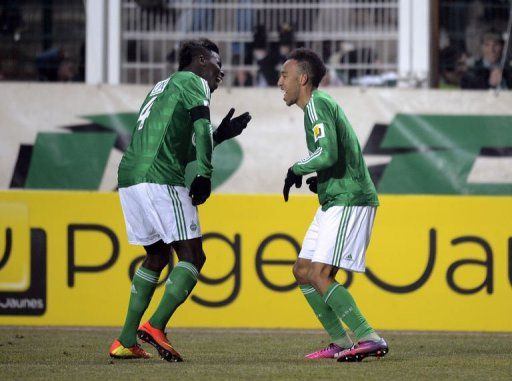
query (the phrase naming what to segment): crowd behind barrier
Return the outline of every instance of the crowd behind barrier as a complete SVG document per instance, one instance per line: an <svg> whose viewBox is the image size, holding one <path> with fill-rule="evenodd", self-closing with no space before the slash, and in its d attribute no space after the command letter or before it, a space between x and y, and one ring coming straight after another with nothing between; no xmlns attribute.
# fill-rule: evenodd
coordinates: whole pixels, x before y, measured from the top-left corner
<svg viewBox="0 0 512 381"><path fill-rule="evenodd" d="M267 87L276 85L279 68L292 48L305 46L319 52L329 69L321 85L336 86L356 85L363 86L394 86L406 80L398 76L399 1L374 0L363 2L357 0L340 2L285 0L276 1L230 0L215 2L211 0L151 0L121 0L121 83L152 84L172 73L177 67L177 49L183 40L207 36L219 44L223 55L226 86ZM50 2L5 0L0 6L0 80L80 82L85 80L85 6L81 0L57 0ZM430 67L431 75L438 70L440 89L512 89L512 69L509 52L505 52L509 38L510 4L509 0L461 0L457 1L439 0L439 38L438 67Z"/></svg>

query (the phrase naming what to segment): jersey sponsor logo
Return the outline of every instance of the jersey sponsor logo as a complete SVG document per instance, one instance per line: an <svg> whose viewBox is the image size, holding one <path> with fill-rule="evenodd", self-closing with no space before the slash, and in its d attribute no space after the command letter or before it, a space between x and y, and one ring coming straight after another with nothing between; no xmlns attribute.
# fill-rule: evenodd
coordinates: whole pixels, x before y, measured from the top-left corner
<svg viewBox="0 0 512 381"><path fill-rule="evenodd" d="M163 92L168 83L170 79L169 77L168 79L160 81L155 85L150 94L150 96L158 95L159 94Z"/></svg>
<svg viewBox="0 0 512 381"><path fill-rule="evenodd" d="M321 138L325 137L325 134L324 127L323 123L318 123L320 124L316 124L313 128L313 133L315 142L316 142Z"/></svg>

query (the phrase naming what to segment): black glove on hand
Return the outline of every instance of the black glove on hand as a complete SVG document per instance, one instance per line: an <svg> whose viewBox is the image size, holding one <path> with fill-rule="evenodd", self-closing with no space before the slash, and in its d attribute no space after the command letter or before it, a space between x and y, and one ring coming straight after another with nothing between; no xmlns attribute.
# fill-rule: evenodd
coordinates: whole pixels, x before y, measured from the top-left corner
<svg viewBox="0 0 512 381"><path fill-rule="evenodd" d="M190 187L189 195L192 199L192 205L198 205L202 204L207 200L211 193L211 180L202 176L198 175L193 181Z"/></svg>
<svg viewBox="0 0 512 381"><path fill-rule="evenodd" d="M302 184L302 177L301 175L297 175L293 172L291 166L288 170L287 175L284 182L283 194L285 202L287 203L290 189L294 184L297 188L300 188Z"/></svg>
<svg viewBox="0 0 512 381"><path fill-rule="evenodd" d="M306 180L306 184L308 184L310 191L314 193L317 193L318 183L318 177L316 176L312 176L314 177L311 177Z"/></svg>
<svg viewBox="0 0 512 381"><path fill-rule="evenodd" d="M248 112L246 112L232 119L231 118L236 110L232 107L213 134L213 137L216 143L219 144L224 141L240 135L251 119L252 118Z"/></svg>

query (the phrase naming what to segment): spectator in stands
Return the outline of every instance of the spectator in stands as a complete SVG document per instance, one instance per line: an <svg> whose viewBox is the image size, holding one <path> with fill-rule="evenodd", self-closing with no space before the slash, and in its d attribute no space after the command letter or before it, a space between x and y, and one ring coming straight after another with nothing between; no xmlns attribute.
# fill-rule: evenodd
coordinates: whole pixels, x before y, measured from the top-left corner
<svg viewBox="0 0 512 381"><path fill-rule="evenodd" d="M235 77L233 85L235 86L244 87L249 87L253 86L253 78L250 72L246 70L239 70L235 73Z"/></svg>
<svg viewBox="0 0 512 381"><path fill-rule="evenodd" d="M465 29L465 50L471 57L479 55L481 42L480 37L488 30L492 28L499 30L505 30L508 24L510 4L510 0L465 0L470 3L464 7L455 2L447 2L450 6L450 12L454 9L463 8L467 8L466 15L466 19L459 19ZM449 3L456 3L452 5Z"/></svg>
<svg viewBox="0 0 512 381"><path fill-rule="evenodd" d="M289 23L284 23L279 26L279 42L268 45L267 42L266 31L264 25L260 25L256 28L256 32L254 36L254 57L259 67L257 85L261 87L273 86L277 86L279 75L280 66L286 61L286 57L291 50L295 47L295 40L293 27Z"/></svg>
<svg viewBox="0 0 512 381"><path fill-rule="evenodd" d="M484 89L495 88L512 89L512 69L507 61L502 71L501 65L504 43L504 41L500 33L495 30L490 30L483 35L481 41L481 56L462 78L461 83L461 87L465 89Z"/></svg>
<svg viewBox="0 0 512 381"><path fill-rule="evenodd" d="M245 87L249 87L253 86L253 76L250 71L244 68L240 68L235 71L233 86ZM252 62L252 53L250 49L248 49L244 52L240 51L233 55L232 63L234 67L241 65L250 65Z"/></svg>
<svg viewBox="0 0 512 381"><path fill-rule="evenodd" d="M267 34L265 25L259 24L261 25L256 26L253 38L253 53L254 59L258 66L258 69L255 86L262 87L272 86L276 84L278 79L278 73L276 67L278 63L277 56L276 54L271 54L273 49L269 49L267 41Z"/></svg>
<svg viewBox="0 0 512 381"><path fill-rule="evenodd" d="M377 74L376 69L370 69L368 66L378 61L376 53L372 48L364 47L359 48L356 48L345 53L341 58L340 64L357 65L362 65L361 69L351 68L345 71L345 75L343 79L343 82L348 85L352 85L359 84L359 79L363 77Z"/></svg>
<svg viewBox="0 0 512 381"><path fill-rule="evenodd" d="M454 46L447 46L440 51L440 82L439 87L443 89L460 89L462 77L466 74L468 57L464 51Z"/></svg>
<svg viewBox="0 0 512 381"><path fill-rule="evenodd" d="M66 58L59 63L57 74L57 81L62 82L71 82L76 80L77 72L75 63L70 59Z"/></svg>
<svg viewBox="0 0 512 381"><path fill-rule="evenodd" d="M74 63L63 49L59 48L52 48L40 54L36 57L36 65L38 73L38 78L40 81L61 82L65 82L74 81L76 78L76 68Z"/></svg>
<svg viewBox="0 0 512 381"><path fill-rule="evenodd" d="M279 26L279 51L281 64L285 62L288 55L295 47L295 39L293 27L288 23L285 22Z"/></svg>

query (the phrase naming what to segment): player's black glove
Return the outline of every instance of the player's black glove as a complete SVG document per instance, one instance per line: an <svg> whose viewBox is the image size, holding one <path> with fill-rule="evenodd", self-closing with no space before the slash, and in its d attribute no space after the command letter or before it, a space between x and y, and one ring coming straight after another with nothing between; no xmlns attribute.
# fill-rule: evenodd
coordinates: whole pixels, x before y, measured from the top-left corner
<svg viewBox="0 0 512 381"><path fill-rule="evenodd" d="M287 175L284 182L283 194L285 202L287 203L290 189L294 184L297 188L300 188L302 184L302 177L301 175L297 175L293 172L291 166L288 170Z"/></svg>
<svg viewBox="0 0 512 381"><path fill-rule="evenodd" d="M240 135L251 119L252 118L248 112L246 112L232 119L231 119L235 111L232 107L213 134L213 138L217 144L219 144L224 141Z"/></svg>
<svg viewBox="0 0 512 381"><path fill-rule="evenodd" d="M189 195L192 199L192 205L198 205L202 204L207 200L211 193L211 179L198 175L193 181L190 187Z"/></svg>
<svg viewBox="0 0 512 381"><path fill-rule="evenodd" d="M318 177L316 176L312 176L314 177L311 177L306 180L306 184L308 184L310 191L314 193L318 193L317 189L318 187Z"/></svg>

